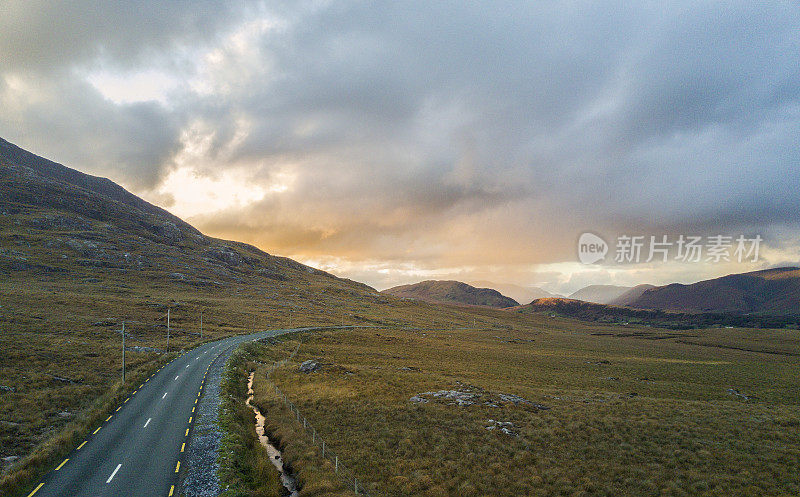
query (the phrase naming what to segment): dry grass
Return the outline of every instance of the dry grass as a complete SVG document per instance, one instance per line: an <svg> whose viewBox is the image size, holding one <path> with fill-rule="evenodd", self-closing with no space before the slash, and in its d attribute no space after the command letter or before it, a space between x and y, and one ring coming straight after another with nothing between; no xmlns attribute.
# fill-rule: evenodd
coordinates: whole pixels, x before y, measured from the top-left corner
<svg viewBox="0 0 800 497"><path fill-rule="evenodd" d="M511 495L796 495L800 489L800 411L797 394L800 389L800 362L798 352L797 335L785 330L694 330L700 337L660 339L592 335L597 332L629 333L659 331L593 325L569 320L535 317L527 324L511 321L506 332L445 330L426 332L396 329L333 331L307 336L294 362L275 372L278 384L368 487L386 495ZM485 405L456 406L441 402L413 403L409 397L429 390L470 388L492 395L500 392L515 394L552 408L547 411L508 403L496 408ZM313 357L326 364L321 371L309 374L299 372L296 363ZM513 437L487 428L490 419L513 423ZM715 346L685 344L679 340L707 341ZM730 388L755 398L749 401L728 392ZM782 354L749 352L720 346L770 351ZM292 345L278 346L286 354Z"/></svg>
<svg viewBox="0 0 800 497"><path fill-rule="evenodd" d="M6 467L0 479L0 495L22 494L70 448L70 423L96 418L95 404L106 402L121 374L121 321L126 321L129 372L164 360L159 351L134 352L130 346L163 350L166 345L165 311L170 307L172 332L169 348L174 351L199 345L199 316L203 310L204 341L261 329L306 325L357 324L411 324L422 327L433 322L470 322L473 316L459 309L438 308L427 304L386 298L345 282L303 273L287 281L247 279L217 288L198 289L171 280L160 273L137 273L119 274L93 269L84 276L12 273L0 280L0 384L14 391L0 390L0 457L17 456L21 459L10 468ZM506 317L500 314L485 317L486 323L501 323ZM31 258L54 264L43 253ZM120 389L121 394L133 389L129 385Z"/></svg>

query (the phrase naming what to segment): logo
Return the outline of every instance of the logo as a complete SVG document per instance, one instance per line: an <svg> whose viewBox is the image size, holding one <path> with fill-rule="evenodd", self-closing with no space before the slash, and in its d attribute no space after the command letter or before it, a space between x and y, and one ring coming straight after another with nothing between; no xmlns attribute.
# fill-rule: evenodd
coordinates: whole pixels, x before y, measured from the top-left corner
<svg viewBox="0 0 800 497"><path fill-rule="evenodd" d="M580 235L578 242L578 256L581 263L586 264L593 264L604 259L609 249L608 244L601 238L595 234L586 232Z"/></svg>

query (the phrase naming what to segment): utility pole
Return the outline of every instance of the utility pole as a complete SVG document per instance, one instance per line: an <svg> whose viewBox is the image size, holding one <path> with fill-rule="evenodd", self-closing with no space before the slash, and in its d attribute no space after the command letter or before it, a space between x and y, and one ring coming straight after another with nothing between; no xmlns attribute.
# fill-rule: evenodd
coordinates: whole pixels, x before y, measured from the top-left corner
<svg viewBox="0 0 800 497"><path fill-rule="evenodd" d="M123 320L122 325L122 379L124 385L124 383L126 378L125 363L125 323Z"/></svg>
<svg viewBox="0 0 800 497"><path fill-rule="evenodd" d="M166 350L167 354L169 352L170 332L170 309L168 306L167 319L167 341Z"/></svg>

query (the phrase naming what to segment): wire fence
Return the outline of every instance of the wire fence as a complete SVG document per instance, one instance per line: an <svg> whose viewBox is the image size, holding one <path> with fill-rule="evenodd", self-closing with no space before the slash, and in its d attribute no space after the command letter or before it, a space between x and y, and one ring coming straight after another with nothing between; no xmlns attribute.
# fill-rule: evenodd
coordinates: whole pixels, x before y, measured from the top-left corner
<svg viewBox="0 0 800 497"><path fill-rule="evenodd" d="M286 358L280 361L274 362L268 371L266 377L273 385L276 395L293 414L298 423L302 424L307 436L311 441L315 445L321 449L322 457L331 462L334 467L334 471L349 488L352 488L357 495L374 496L380 495L374 492L368 492L358 480L355 474L342 463L337 453L333 451L322 436L320 436L316 429L300 411L299 409L279 387L272 381L271 376L274 371L278 368L293 360L299 350L300 344L298 344L294 351Z"/></svg>

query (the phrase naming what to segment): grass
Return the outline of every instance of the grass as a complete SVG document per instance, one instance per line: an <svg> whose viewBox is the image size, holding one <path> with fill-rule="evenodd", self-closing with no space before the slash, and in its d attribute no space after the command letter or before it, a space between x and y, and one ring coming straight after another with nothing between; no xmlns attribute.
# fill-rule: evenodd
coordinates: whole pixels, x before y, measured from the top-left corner
<svg viewBox="0 0 800 497"><path fill-rule="evenodd" d="M254 404L266 417L265 430L270 440L281 452L285 467L296 479L301 497L349 497L354 494L341 480L330 461L322 457L321 449L309 441L307 433L293 415L275 395L271 383L265 378L271 362L278 359L273 348L260 344L253 343L244 345L236 351L227 365L222 387L223 399L220 424L224 432L220 455L220 474L222 487L229 489L220 494L225 497L243 496L264 497L280 496L284 494L277 471L269 460L267 452L259 443L254 428L253 412L245 406L247 377L254 371Z"/></svg>
<svg viewBox="0 0 800 497"><path fill-rule="evenodd" d="M526 322L509 320L505 331L368 329L307 334L295 360L273 374L276 382L371 491L385 495L500 495L631 495L742 495L797 495L800 490L800 405L799 335L790 330L707 329L683 333L668 339L652 339L653 328L617 327L539 316ZM529 405L506 403L459 406L437 401L419 404L408 400L416 394L443 389L470 390L492 400L500 393L514 394L551 408L543 411ZM298 362L314 358L325 364L320 372L299 373ZM512 436L488 428L491 420L513 423ZM288 354L293 344L276 344L274 354Z"/></svg>
<svg viewBox="0 0 800 497"><path fill-rule="evenodd" d="M233 354L226 365L221 386L221 399L219 423L223 433L218 460L220 465L219 474L223 497L282 497L283 489L277 469L273 466L266 451L259 443L255 430L252 410L245 405L247 394L247 376L253 364L249 358L251 354L245 345Z"/></svg>

